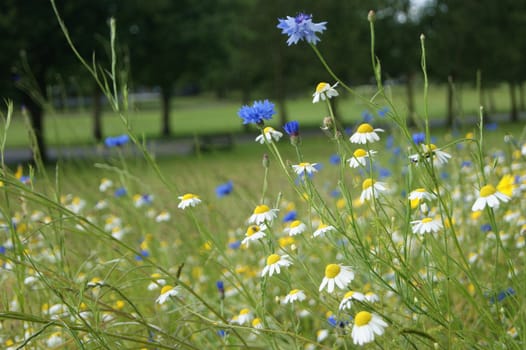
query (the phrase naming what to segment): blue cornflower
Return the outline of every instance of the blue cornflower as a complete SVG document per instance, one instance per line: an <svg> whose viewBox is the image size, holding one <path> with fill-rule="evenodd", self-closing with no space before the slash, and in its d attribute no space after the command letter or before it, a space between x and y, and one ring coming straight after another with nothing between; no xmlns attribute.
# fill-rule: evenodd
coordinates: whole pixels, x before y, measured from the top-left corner
<svg viewBox="0 0 526 350"><path fill-rule="evenodd" d="M296 220L297 214L297 212L293 210L292 210L288 212L287 212L283 218L283 222L287 222Z"/></svg>
<svg viewBox="0 0 526 350"><path fill-rule="evenodd" d="M107 137L105 140L105 145L110 148L114 147L121 146L129 142L129 137L127 134L123 134L123 135L112 137Z"/></svg>
<svg viewBox="0 0 526 350"><path fill-rule="evenodd" d="M314 23L312 21L312 15L303 13L300 13L294 17L289 16L285 19L278 19L279 23L276 28L282 29L282 34L288 35L287 43L289 47L293 44L297 44L299 40L304 40L311 44L315 45L320 39L316 36L316 32L322 33L326 28L326 22Z"/></svg>
<svg viewBox="0 0 526 350"><path fill-rule="evenodd" d="M503 301L506 297L511 296L516 294L515 290L511 287L510 287L503 291L499 292L496 296L497 297L493 296L490 299L490 303L493 304L497 301L498 302L499 302Z"/></svg>
<svg viewBox="0 0 526 350"><path fill-rule="evenodd" d="M6 251L6 250L5 246L0 246L0 254L5 255Z"/></svg>
<svg viewBox="0 0 526 350"><path fill-rule="evenodd" d="M224 300L225 294L224 284L222 280L218 280L216 283L216 286L220 295L220 298Z"/></svg>
<svg viewBox="0 0 526 350"><path fill-rule="evenodd" d="M239 240L231 242L228 245L229 248L234 250L238 249L241 245L242 242Z"/></svg>
<svg viewBox="0 0 526 350"><path fill-rule="evenodd" d="M330 164L335 165L339 165L341 161L341 159L339 155L337 154L332 154L329 160Z"/></svg>
<svg viewBox="0 0 526 350"><path fill-rule="evenodd" d="M386 147L387 149L391 149L394 145L394 137L393 135L389 135L386 140Z"/></svg>
<svg viewBox="0 0 526 350"><path fill-rule="evenodd" d="M216 187L216 194L218 198L221 198L228 195L232 192L233 188L233 184L232 181L228 181L227 183L221 184Z"/></svg>
<svg viewBox="0 0 526 350"><path fill-rule="evenodd" d="M270 120L275 113L274 106L268 99L261 101L255 101L252 106L245 105L240 108L238 112L239 117L243 119L243 124L247 124L251 123L256 124L262 124L264 120Z"/></svg>
<svg viewBox="0 0 526 350"><path fill-rule="evenodd" d="M121 197L126 195L127 193L126 189L124 187L120 187L115 190L114 195L116 197Z"/></svg>
<svg viewBox="0 0 526 350"><path fill-rule="evenodd" d="M287 122L283 127L283 128L288 135L291 136L298 136L299 134L299 122L297 121L289 121L291 122Z"/></svg>
<svg viewBox="0 0 526 350"><path fill-rule="evenodd" d="M384 117L389 113L389 109L388 107L385 107L381 108L381 109L377 111L377 113L380 117Z"/></svg>
<svg viewBox="0 0 526 350"><path fill-rule="evenodd" d="M497 130L498 124L494 122L492 123L485 124L485 129L489 131L493 131Z"/></svg>
<svg viewBox="0 0 526 350"><path fill-rule="evenodd" d="M425 133L421 132L417 133L414 133L412 136L413 142L417 145L425 142L425 137L426 139Z"/></svg>
<svg viewBox="0 0 526 350"><path fill-rule="evenodd" d="M138 255L135 256L135 260L138 261L142 261L144 258L149 256L149 252L146 250L141 250Z"/></svg>
<svg viewBox="0 0 526 350"><path fill-rule="evenodd" d="M373 118L373 115L367 110L366 110L362 112L362 114L363 122L368 123L372 122Z"/></svg>
<svg viewBox="0 0 526 350"><path fill-rule="evenodd" d="M480 231L487 232L488 232L492 230L492 228L490 224L484 224L482 225L481 225L480 229L482 230Z"/></svg>

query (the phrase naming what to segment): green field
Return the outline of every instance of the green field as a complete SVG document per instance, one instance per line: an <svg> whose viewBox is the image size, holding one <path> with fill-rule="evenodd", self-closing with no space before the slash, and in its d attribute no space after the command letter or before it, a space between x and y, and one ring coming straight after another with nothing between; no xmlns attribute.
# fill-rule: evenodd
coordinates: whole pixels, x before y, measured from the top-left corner
<svg viewBox="0 0 526 350"><path fill-rule="evenodd" d="M197 97L174 97L171 115L174 136L192 136L196 134L225 133L236 133L242 131L240 120L237 116L237 112L241 105L236 99L219 100L210 96ZM45 136L50 145L90 144L94 142L91 135L92 123L89 110L48 111L45 121ZM124 117L128 119L136 135L144 135L149 139L158 138L161 128L160 117L161 113L155 101L148 103L135 103L131 99L129 111L124 112ZM289 120L298 120L304 126L319 126L327 112L324 104L311 104L311 92L306 91L303 98L289 99L286 104ZM375 113L364 103L342 92L342 96L337 107L344 124L351 125L362 119L362 112L366 110ZM467 86L463 89L457 88L456 104L459 118L478 115L479 100L475 89ZM444 86L431 85L429 95L429 115L432 120L444 120L446 113L446 90ZM7 147L21 147L29 144L24 120L19 114L15 114L7 140ZM111 111L105 111L103 118L103 133L108 137L126 132L119 117ZM400 115L407 116L406 94L403 86L386 87L388 95L392 97ZM495 111L499 113L506 113L509 109L509 100L506 87L502 86L492 91ZM415 102L418 116L422 118L424 114L422 89L416 88ZM356 90L368 98L373 95L373 90L363 87ZM379 98L374 101L379 106L387 105ZM271 124L275 127L281 127L277 123L278 115Z"/></svg>

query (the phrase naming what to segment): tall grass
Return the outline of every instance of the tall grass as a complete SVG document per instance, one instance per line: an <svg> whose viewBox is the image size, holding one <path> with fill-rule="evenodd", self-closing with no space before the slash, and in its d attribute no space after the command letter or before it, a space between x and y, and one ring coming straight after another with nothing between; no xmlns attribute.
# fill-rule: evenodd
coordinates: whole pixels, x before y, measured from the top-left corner
<svg viewBox="0 0 526 350"><path fill-rule="evenodd" d="M523 136L486 131L482 122L465 136L436 130L429 125L429 113L422 113L423 137L407 129L404 115L383 83L380 62L374 51L374 24L371 20L371 59L378 90L365 96L354 90L349 91L373 112L389 104L389 112L383 117L376 115L368 123L390 125L388 132L377 131L381 141L356 144L349 141L365 127L346 131L337 122L328 99L323 112L318 112L319 125L328 113L319 137L301 142L301 130L288 142L272 140L235 150L235 160L223 154L203 154L200 158L158 162L143 147L125 105L112 105L131 141L144 151L141 158L125 159L126 144L112 148L113 157L88 169L59 164L54 170L2 168L0 209L2 285L0 342L7 348L154 348L158 349L197 348L353 348L364 328L370 327L370 317L380 323L366 346L382 348L521 349L525 335L524 304L525 174ZM124 87L117 79L115 57L111 74L101 78L106 70L89 66L107 96L118 96ZM478 211L471 208L478 198L491 192L487 185L506 196ZM333 290L320 287L324 278L340 278L344 266L352 270L354 278L341 279ZM216 186L232 180L234 190L215 194ZM240 242L259 230L266 235L245 245ZM284 264L271 275L262 272L277 260ZM355 169L348 164L365 153L369 158ZM269 214L252 228L251 216ZM422 37L422 73L425 78L425 42ZM422 188L428 195L418 200L409 199L410 193L422 194ZM4 125L8 126L12 109L8 106ZM339 95L346 93L344 83L340 82ZM428 102L425 98L421 107L425 112ZM183 201L192 205L181 209Z"/></svg>

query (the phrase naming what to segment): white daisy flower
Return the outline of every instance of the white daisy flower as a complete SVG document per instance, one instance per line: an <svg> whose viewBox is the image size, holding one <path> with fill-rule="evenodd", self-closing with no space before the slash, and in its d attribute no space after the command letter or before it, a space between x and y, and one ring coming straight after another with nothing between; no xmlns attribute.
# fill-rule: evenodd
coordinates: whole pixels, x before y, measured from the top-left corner
<svg viewBox="0 0 526 350"><path fill-rule="evenodd" d="M317 171L316 167L317 163L313 163L303 162L296 165L292 165L294 171L297 175L301 176L307 174L307 175L311 175Z"/></svg>
<svg viewBox="0 0 526 350"><path fill-rule="evenodd" d="M283 302L285 304L293 303L297 301L302 301L306 299L306 297L305 293L301 290L297 289L294 289L290 291L284 299Z"/></svg>
<svg viewBox="0 0 526 350"><path fill-rule="evenodd" d="M353 343L361 346L367 343L374 341L375 335L381 336L384 332L384 329L388 326L386 322L381 319L378 315L366 311L362 311L357 313L354 319L354 324L351 335L353 339Z"/></svg>
<svg viewBox="0 0 526 350"><path fill-rule="evenodd" d="M183 209L184 209L188 207L194 207L198 205L201 201L197 195L189 193L188 193L178 197L181 201L178 205L178 208Z"/></svg>
<svg viewBox="0 0 526 350"><path fill-rule="evenodd" d="M327 285L327 291L331 294L334 290L334 285L338 286L338 288L343 289L354 279L354 273L349 266L342 266L338 264L330 264L326 266L325 275L319 289L320 293Z"/></svg>
<svg viewBox="0 0 526 350"><path fill-rule="evenodd" d="M252 327L258 329L263 329L263 325L261 319L256 317L252 321Z"/></svg>
<svg viewBox="0 0 526 350"><path fill-rule="evenodd" d="M62 332L55 332L51 334L51 335L46 341L46 346L49 348L54 348L59 346L65 343L65 340L62 335Z"/></svg>
<svg viewBox="0 0 526 350"><path fill-rule="evenodd" d="M508 202L511 198L498 191L494 186L490 185L485 185L480 189L479 196L476 200L472 207L472 211L478 211L482 210L487 206L491 208L498 208L501 202Z"/></svg>
<svg viewBox="0 0 526 350"><path fill-rule="evenodd" d="M426 200L431 201L435 199L436 197L435 195L431 193L426 191L425 188L417 188L409 194L408 199L410 200L412 209L416 208L421 201Z"/></svg>
<svg viewBox="0 0 526 350"><path fill-rule="evenodd" d="M317 342L319 343L326 339L329 335L329 331L326 329L321 329L316 332L316 334Z"/></svg>
<svg viewBox="0 0 526 350"><path fill-rule="evenodd" d="M165 285L161 290L159 297L156 299L156 303L160 304L164 304L170 297L178 295L178 288L174 287L170 285Z"/></svg>
<svg viewBox="0 0 526 350"><path fill-rule="evenodd" d="M258 205L254 210L253 214L250 217L248 221L250 224L255 223L256 225L259 224L266 222L264 221L270 222L277 217L277 213L280 209L270 209L267 205L263 204L262 205Z"/></svg>
<svg viewBox="0 0 526 350"><path fill-rule="evenodd" d="M150 276L153 280L147 287L148 290L151 291L155 290L162 286L165 286L166 284L166 280L162 278L161 279L161 274L157 273L155 273Z"/></svg>
<svg viewBox="0 0 526 350"><path fill-rule="evenodd" d="M366 166L366 162L367 158L371 157L377 153L376 151L370 150L368 153L366 150L359 148L353 152L353 156L347 160L349 162L349 166L352 168L357 168L361 166L364 167Z"/></svg>
<svg viewBox="0 0 526 350"><path fill-rule="evenodd" d="M241 309L235 320L239 325L243 325L247 323L250 323L253 318L252 312L248 308L245 308Z"/></svg>
<svg viewBox="0 0 526 350"><path fill-rule="evenodd" d="M291 265L292 265L292 263L289 259L289 255L285 255L281 256L277 254L270 254L267 259L266 266L263 268L261 276L263 277L268 274L269 277L273 275L274 273L279 274L281 271L281 267L287 267Z"/></svg>
<svg viewBox="0 0 526 350"><path fill-rule="evenodd" d="M354 300L363 301L365 300L365 295L359 292L352 291L348 291L344 296L339 306L339 310L351 309L352 305L352 301Z"/></svg>
<svg viewBox="0 0 526 350"><path fill-rule="evenodd" d="M280 132L269 126L263 129L263 133L260 135L256 137L255 141L261 143L259 144L264 144L265 140L270 143L274 141L272 140L278 141L283 135L284 134Z"/></svg>
<svg viewBox="0 0 526 350"><path fill-rule="evenodd" d="M102 181L101 182L99 186L99 190L100 192L104 192L112 186L113 186L113 182L111 180L104 178L100 180Z"/></svg>
<svg viewBox="0 0 526 350"><path fill-rule="evenodd" d="M412 229L413 233L422 235L426 233L437 233L443 228L442 223L440 219L435 219L428 217L427 217L420 220L411 221Z"/></svg>
<svg viewBox="0 0 526 350"><path fill-rule="evenodd" d="M374 195L374 198L377 198L380 192L383 192L387 190L386 186L385 188L385 183L381 182L375 182L373 179L369 178L365 180L364 180L362 184L362 192L360 196L360 200L362 203L367 200L371 200Z"/></svg>
<svg viewBox="0 0 526 350"><path fill-rule="evenodd" d="M285 228L285 232L289 234L290 236L294 236L302 233L307 229L306 225L299 220L295 220L290 223L289 227Z"/></svg>
<svg viewBox="0 0 526 350"><path fill-rule="evenodd" d="M365 300L370 303L374 303L379 301L380 300L378 295L376 293L372 292L368 292L363 296L365 296Z"/></svg>
<svg viewBox="0 0 526 350"><path fill-rule="evenodd" d="M451 156L450 154L443 151L435 145L433 144L426 145L422 143L422 156L427 159L432 158L434 167L439 167L442 165L446 164ZM409 156L410 160L414 163L418 163L420 160L420 154L414 154Z"/></svg>
<svg viewBox="0 0 526 350"><path fill-rule="evenodd" d="M357 129L357 130L350 138L351 143L363 144L375 142L380 140L380 138L377 134L377 132L383 132L383 129L374 129L370 124L366 123L362 123Z"/></svg>
<svg viewBox="0 0 526 350"><path fill-rule="evenodd" d="M166 222L170 220L171 216L169 212L165 211L161 211L155 218L155 220L157 223Z"/></svg>
<svg viewBox="0 0 526 350"><path fill-rule="evenodd" d="M96 202L95 207L96 210L100 210L104 209L108 207L108 204L107 200L103 199Z"/></svg>
<svg viewBox="0 0 526 350"><path fill-rule="evenodd" d="M316 103L320 101L320 99L324 101L324 100L329 99L333 97L339 96L339 92L335 89L339 82L335 83L332 87L330 84L324 82L320 82L317 86L315 91L313 95L313 103Z"/></svg>
<svg viewBox="0 0 526 350"><path fill-rule="evenodd" d="M248 247L250 242L255 241L256 241L262 238L266 235L264 231L267 227L263 224L261 225L253 225L249 226L246 232L245 237L242 241L241 243L245 245Z"/></svg>
<svg viewBox="0 0 526 350"><path fill-rule="evenodd" d="M335 228L331 225L324 224L323 222L320 222L317 229L314 231L313 236L313 237L317 238L315 237L326 235L324 234L332 231L335 231Z"/></svg>

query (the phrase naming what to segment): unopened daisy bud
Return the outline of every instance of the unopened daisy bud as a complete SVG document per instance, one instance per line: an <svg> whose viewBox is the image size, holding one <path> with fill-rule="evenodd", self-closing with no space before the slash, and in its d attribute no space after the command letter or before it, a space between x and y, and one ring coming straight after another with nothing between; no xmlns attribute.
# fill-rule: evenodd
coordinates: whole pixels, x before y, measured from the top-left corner
<svg viewBox="0 0 526 350"><path fill-rule="evenodd" d="M368 16L367 17L369 22L374 22L375 20L375 12L372 10L371 10L368 12Z"/></svg>
<svg viewBox="0 0 526 350"><path fill-rule="evenodd" d="M420 40L423 41L425 40L425 35L422 33L420 36Z"/></svg>
<svg viewBox="0 0 526 350"><path fill-rule="evenodd" d="M332 130L334 126L334 124L332 118L329 116L328 116L323 119L322 129L325 130Z"/></svg>
<svg viewBox="0 0 526 350"><path fill-rule="evenodd" d="M262 164L265 169L268 169L270 164L270 162L268 154L265 154L263 155Z"/></svg>

